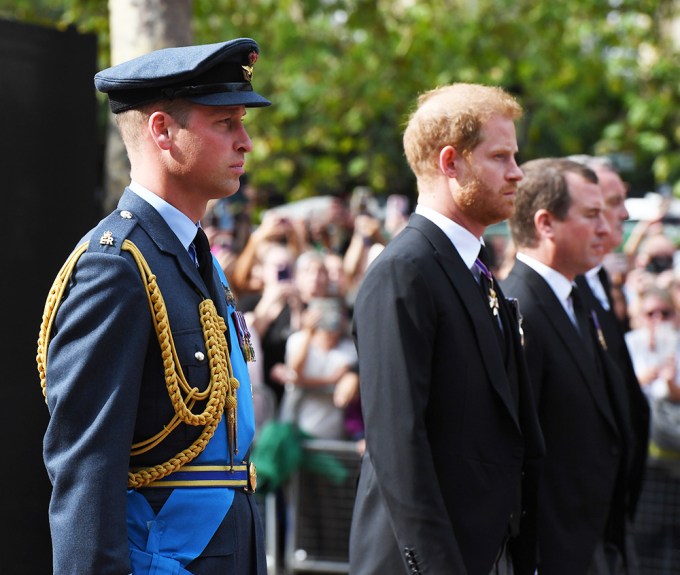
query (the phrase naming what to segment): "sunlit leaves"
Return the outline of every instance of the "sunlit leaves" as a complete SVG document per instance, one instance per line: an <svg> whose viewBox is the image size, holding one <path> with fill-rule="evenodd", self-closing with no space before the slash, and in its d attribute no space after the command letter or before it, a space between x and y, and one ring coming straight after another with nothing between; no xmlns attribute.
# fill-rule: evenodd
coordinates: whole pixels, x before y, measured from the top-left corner
<svg viewBox="0 0 680 575"><path fill-rule="evenodd" d="M680 60L672 21L679 9L673 0L354 0L193 0L195 42L213 42L245 35L257 39L262 53L255 70L254 85L275 103L271 108L253 111L247 124L255 145L247 166L254 182L273 187L289 197L350 191L355 185L368 185L379 193L414 193L414 182L404 160L401 144L402 127L419 91L455 81L491 83L503 86L517 95L527 112L519 127L521 159L575 153L607 153L628 159L633 169L626 175L635 193L680 180ZM102 43L101 63L106 65L106 3L98 0L0 0L0 15L97 32Z"/></svg>

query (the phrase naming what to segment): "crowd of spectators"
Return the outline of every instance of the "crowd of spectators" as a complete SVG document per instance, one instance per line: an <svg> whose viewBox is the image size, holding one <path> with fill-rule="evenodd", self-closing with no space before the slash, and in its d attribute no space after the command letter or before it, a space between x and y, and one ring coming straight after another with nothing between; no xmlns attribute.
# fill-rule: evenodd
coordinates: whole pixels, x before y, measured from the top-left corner
<svg viewBox="0 0 680 575"><path fill-rule="evenodd" d="M272 421L292 421L313 438L355 441L359 453L363 448L363 432L360 407L356 352L350 331L354 298L367 267L388 241L405 226L412 207L407 197L394 194L381 203L366 187L355 188L347 198L325 196L275 205L245 180L236 196L212 203L202 223L209 238L213 253L224 269L250 330L256 361L249 364L258 429Z"/></svg>
<svg viewBox="0 0 680 575"><path fill-rule="evenodd" d="M358 358L351 331L354 298L368 266L386 244L406 223L412 207L405 196L392 195L383 204L366 188L357 188L346 197L323 196L287 203L273 195L254 188L245 180L236 196L213 202L202 222L214 255L223 268L248 326L256 361L247 363L252 387L257 432L252 456L258 467L258 491L275 499L275 550L277 564L282 564L289 520L288 509L294 503L288 479L303 461L292 453L303 453L299 441L304 438L347 442L347 448L361 455L364 449L364 432L359 393ZM315 504L321 522L326 511L320 499Z"/></svg>
<svg viewBox="0 0 680 575"><path fill-rule="evenodd" d="M237 196L213 204L204 222L213 251L232 281L232 288L247 319L258 361L249 364L259 429L271 421L294 421L307 435L317 438L353 441L361 454L363 441L356 352L351 337L353 301L368 265L404 226L413 207L406 196L391 195L382 203L366 188L357 188L346 198L327 196L270 207L257 202L259 197L246 183ZM679 527L680 499L680 252L662 212L657 218L637 222L630 230L621 249L607 256L603 264L611 276L615 310L624 330L636 373L653 413L647 478L638 513L640 519L637 534L642 574L677 573L680 565ZM507 236L496 231L486 239L497 276L501 279L514 260L514 250ZM660 513L661 497L670 507Z"/></svg>
<svg viewBox="0 0 680 575"><path fill-rule="evenodd" d="M643 574L680 573L680 338L680 253L672 232L676 230L665 223L661 213L658 219L639 222L629 237L618 265L620 270L618 285L623 303L619 308L621 321L627 327L626 340L637 377L650 405L651 419L648 461L643 488L636 518L636 540Z"/></svg>

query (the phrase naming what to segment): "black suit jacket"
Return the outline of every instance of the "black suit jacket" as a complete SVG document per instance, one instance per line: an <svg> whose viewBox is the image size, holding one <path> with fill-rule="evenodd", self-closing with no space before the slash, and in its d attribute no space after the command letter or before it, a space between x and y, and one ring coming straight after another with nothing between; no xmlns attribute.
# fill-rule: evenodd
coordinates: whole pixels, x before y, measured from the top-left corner
<svg viewBox="0 0 680 575"><path fill-rule="evenodd" d="M630 482L629 499L627 509L630 519L634 519L635 511L643 483L648 447L650 416L650 411L648 403L638 381L628 349L621 324L613 311L613 305L608 278L602 284L609 302L609 309L605 309L593 292L585 276L578 276L575 281L589 306L596 312L607 346L607 350L614 361L623 373L630 409L634 441L630 462ZM606 269L602 268L599 273L607 275Z"/></svg>
<svg viewBox="0 0 680 575"><path fill-rule="evenodd" d="M540 573L548 575L570 575L587 573L598 540L604 538L621 543L625 521L624 514L628 489L626 471L628 467L627 452L632 443L630 417L625 388L621 373L598 343L594 355L590 353L552 289L540 275L521 261L516 261L512 271L502 284L506 294L518 298L523 318L526 356L546 446L546 455L539 487L538 532ZM591 324L591 337L597 336Z"/></svg>
<svg viewBox="0 0 680 575"><path fill-rule="evenodd" d="M511 347L512 379L519 392L516 400L491 318L476 281L447 237L436 225L420 215L411 216L408 226L393 240L370 267L360 289L354 310L354 331L359 354L362 404L366 429L367 450L362 462L350 540L350 573L354 575L414 573L487 575L507 534L511 517L518 509L523 474L526 518L531 518L532 481L535 486L536 465L543 452L543 442L519 341L518 326L510 321L510 311L502 301L505 329ZM521 549L531 554L536 546L529 544Z"/></svg>

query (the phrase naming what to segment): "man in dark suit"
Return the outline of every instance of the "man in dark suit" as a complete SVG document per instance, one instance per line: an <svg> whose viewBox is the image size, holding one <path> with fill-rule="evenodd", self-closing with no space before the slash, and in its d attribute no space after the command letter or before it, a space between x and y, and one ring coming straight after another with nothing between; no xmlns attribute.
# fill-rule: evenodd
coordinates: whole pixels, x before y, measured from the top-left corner
<svg viewBox="0 0 680 575"><path fill-rule="evenodd" d="M228 197L237 191L246 155L253 148L243 122L247 107L267 106L270 102L252 90L251 78L259 47L247 37L217 44L160 50L99 72L94 85L108 95L131 162L131 181L116 210L88 232L61 271L48 297L38 348L38 367L51 418L44 439L44 461L54 489L49 510L55 575L176 573L180 575L266 575L263 528L253 496L254 476L247 457L254 434L253 404L246 362L251 358L248 333L239 317L221 269L214 265L207 239L199 224L210 199Z"/></svg>
<svg viewBox="0 0 680 575"><path fill-rule="evenodd" d="M622 375L607 353L597 316L586 307L573 283L576 277L600 263L605 251L609 228L604 212L604 201L595 172L571 160L547 158L528 162L522 165L525 176L518 189L516 211L510 219L512 237L517 249L517 259L509 275L502 283L506 293L518 298L522 314L526 356L546 446L546 455L539 485L538 510L538 573L542 575L621 575L635 572L626 538L626 506L630 490L630 450L633 443L630 408Z"/></svg>
<svg viewBox="0 0 680 575"><path fill-rule="evenodd" d="M354 333L359 354L360 389L366 433L366 451L362 461L350 538L350 573L354 575L397 574L401 573L475 575L529 573L535 544L530 540L537 469L544 447L522 353L518 319L482 261L477 260L485 227L512 214L517 185L523 176L515 160L517 149L514 121L522 114L519 104L501 89L477 85L455 84L422 94L405 130L403 147L418 184L418 204L406 227L387 246L370 267L357 296L354 315Z"/></svg>
<svg viewBox="0 0 680 575"><path fill-rule="evenodd" d="M628 506L629 519L633 522L637 503L642 487L647 456L650 419L650 408L635 373L632 361L625 340L623 326L615 312L611 291L611 280L607 270L603 265L599 264L575 280L589 305L597 314L607 345L607 350L624 375L629 400L635 443L631 457L631 483ZM611 253L622 244L624 235L623 223L630 217L625 205L627 187L616 170L613 162L605 157L580 155L568 158L580 162L589 167L596 173L604 200L604 215L610 227L610 233L606 238L605 253Z"/></svg>

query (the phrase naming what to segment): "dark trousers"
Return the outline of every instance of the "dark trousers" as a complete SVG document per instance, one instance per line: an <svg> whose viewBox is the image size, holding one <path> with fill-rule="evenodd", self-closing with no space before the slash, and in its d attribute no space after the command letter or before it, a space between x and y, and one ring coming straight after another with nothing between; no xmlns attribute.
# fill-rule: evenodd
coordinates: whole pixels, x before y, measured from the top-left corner
<svg viewBox="0 0 680 575"><path fill-rule="evenodd" d="M263 575L267 573L264 530L255 498L251 495L236 491L233 503L227 515L203 553L185 568L194 575Z"/></svg>
<svg viewBox="0 0 680 575"><path fill-rule="evenodd" d="M514 571L510 553L508 549L508 542L507 538L499 551L493 567L489 574L490 575L513 575Z"/></svg>
<svg viewBox="0 0 680 575"><path fill-rule="evenodd" d="M634 547L632 536L628 535L625 543L626 549L622 552L616 545L602 541L599 541L594 554L593 561L587 575L639 575L639 569L637 557ZM627 529L627 533L630 533L630 529Z"/></svg>
<svg viewBox="0 0 680 575"><path fill-rule="evenodd" d="M223 521L201 555L186 566L186 570L195 575L267 575L264 528L254 496L236 490L231 508ZM144 494L157 514L172 490L166 489L145 489Z"/></svg>

